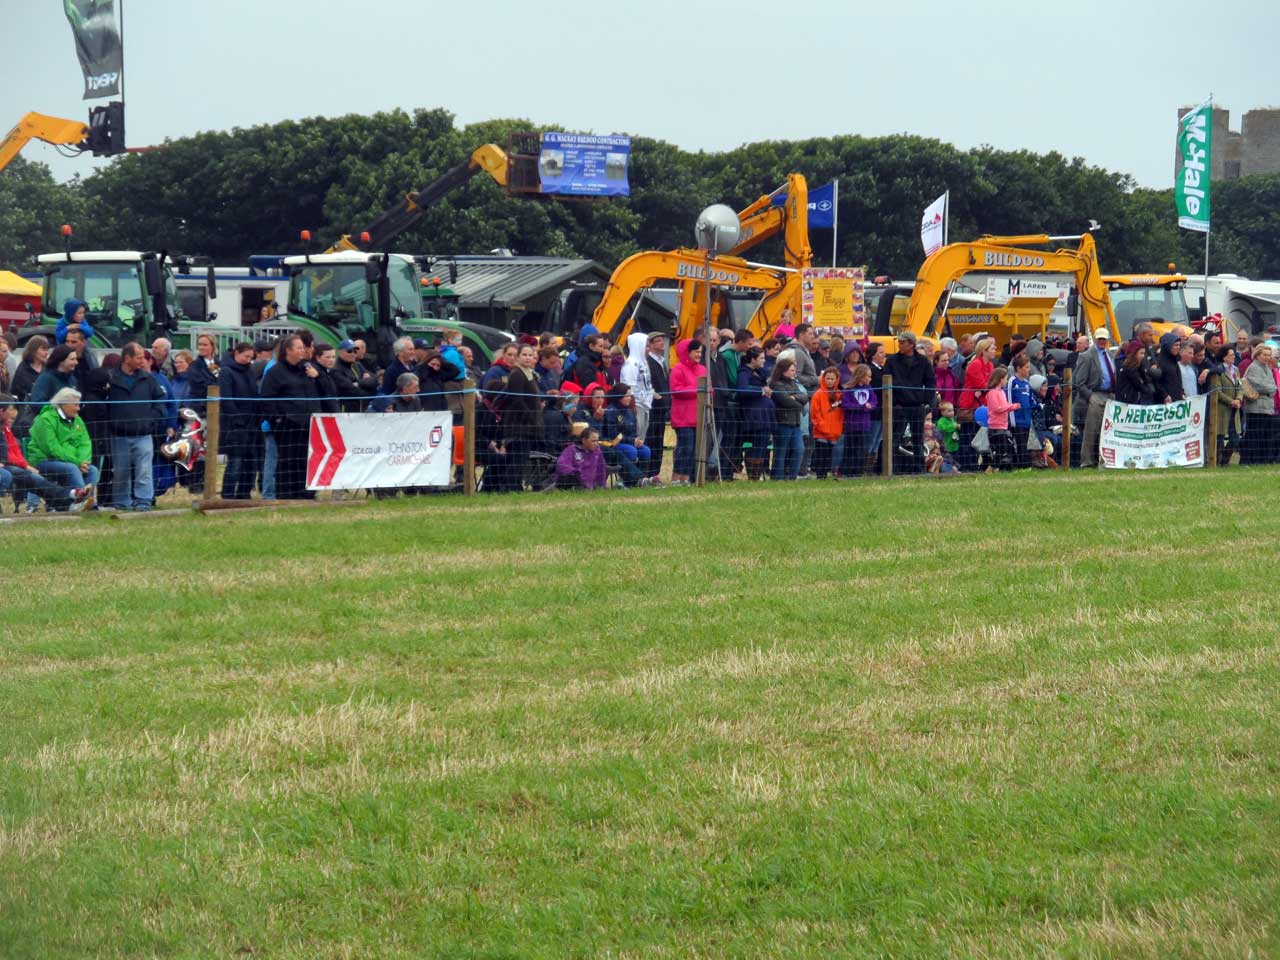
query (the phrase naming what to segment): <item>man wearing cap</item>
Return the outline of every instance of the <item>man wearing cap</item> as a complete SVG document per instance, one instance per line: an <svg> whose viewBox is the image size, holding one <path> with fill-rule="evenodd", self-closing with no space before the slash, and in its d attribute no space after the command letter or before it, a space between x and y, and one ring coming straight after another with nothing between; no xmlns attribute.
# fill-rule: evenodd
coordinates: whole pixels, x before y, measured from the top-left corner
<svg viewBox="0 0 1280 960"><path fill-rule="evenodd" d="M413 338L413 346L416 366L420 367L425 364L428 355L432 350L430 342L424 338Z"/></svg>
<svg viewBox="0 0 1280 960"><path fill-rule="evenodd" d="M253 341L254 355L250 365L250 369L256 390L266 366L272 360L273 350L272 340L260 338Z"/></svg>
<svg viewBox="0 0 1280 960"><path fill-rule="evenodd" d="M933 402L936 392L936 382L932 363L916 352L917 336L909 330L903 330L897 336L898 352L889 358L885 366L885 376L892 376L892 448L896 473L921 473L924 469L924 419ZM906 431L909 427L911 436L911 454L902 453Z"/></svg>
<svg viewBox="0 0 1280 960"><path fill-rule="evenodd" d="M364 367L357 357L355 340L344 339L337 346L337 362L329 372L339 399L341 412L362 412L368 402L377 393L377 381L375 375Z"/></svg>
<svg viewBox="0 0 1280 960"><path fill-rule="evenodd" d="M1109 352L1110 337L1106 327L1099 327L1093 332L1094 342L1092 346L1077 353L1072 383L1074 392L1073 405L1073 419L1084 424L1081 446L1081 467L1088 468L1098 466L1101 427L1107 401L1113 397L1116 380L1115 364Z"/></svg>

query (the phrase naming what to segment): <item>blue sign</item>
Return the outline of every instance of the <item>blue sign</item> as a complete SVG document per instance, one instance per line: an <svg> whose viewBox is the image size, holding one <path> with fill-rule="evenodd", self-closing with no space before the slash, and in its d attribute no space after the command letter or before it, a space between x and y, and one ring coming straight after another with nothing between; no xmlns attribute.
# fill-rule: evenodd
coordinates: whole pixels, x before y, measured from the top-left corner
<svg viewBox="0 0 1280 960"><path fill-rule="evenodd" d="M835 185L834 181L824 186L815 188L808 191L808 225L812 228L834 228ZM779 207L785 206L787 201L787 192L781 192L773 198L771 205Z"/></svg>
<svg viewBox="0 0 1280 960"><path fill-rule="evenodd" d="M601 136L546 132L541 135L541 149L539 159L541 193L596 196L629 196L628 170L631 142L628 136Z"/></svg>

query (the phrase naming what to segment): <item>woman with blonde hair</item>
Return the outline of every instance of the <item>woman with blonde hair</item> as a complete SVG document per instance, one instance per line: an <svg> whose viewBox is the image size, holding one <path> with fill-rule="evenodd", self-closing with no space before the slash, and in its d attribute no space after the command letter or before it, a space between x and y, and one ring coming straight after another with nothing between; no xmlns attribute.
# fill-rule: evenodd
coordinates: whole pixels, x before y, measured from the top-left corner
<svg viewBox="0 0 1280 960"><path fill-rule="evenodd" d="M1254 348L1251 362L1242 382L1245 417L1245 433L1241 453L1241 464L1264 464L1275 461L1275 425L1276 419L1275 402L1277 387L1274 372L1276 365L1276 352L1270 345L1263 343Z"/></svg>

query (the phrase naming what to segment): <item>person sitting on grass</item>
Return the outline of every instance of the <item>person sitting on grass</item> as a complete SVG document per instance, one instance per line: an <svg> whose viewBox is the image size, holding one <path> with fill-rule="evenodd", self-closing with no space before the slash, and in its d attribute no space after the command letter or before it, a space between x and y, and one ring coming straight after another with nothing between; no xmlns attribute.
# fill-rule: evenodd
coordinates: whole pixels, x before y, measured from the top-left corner
<svg viewBox="0 0 1280 960"><path fill-rule="evenodd" d="M34 463L39 473L72 488L88 486L96 487L99 477L98 468L92 464L92 442L86 425L79 415L81 394L74 389L64 388L53 395L48 405L41 410L32 424L26 454L30 462Z"/></svg>
<svg viewBox="0 0 1280 960"><path fill-rule="evenodd" d="M599 435L593 428L580 425L574 441L565 448L558 458L555 469L555 487L562 489L599 489L604 487L607 479L607 466L600 446Z"/></svg>
<svg viewBox="0 0 1280 960"><path fill-rule="evenodd" d="M584 423L597 433L604 457L608 467L617 470L621 486L650 486L649 478L644 475L635 462L627 458L618 447L625 439L623 433L612 430L606 420L608 410L606 388L599 384L591 384L584 390L583 399L575 415L576 421Z"/></svg>
<svg viewBox="0 0 1280 960"><path fill-rule="evenodd" d="M45 500L50 510L79 512L94 506L94 489L88 486L73 488L53 481L43 476L38 469L32 467L23 454L21 444L12 431L12 426L18 416L17 398L3 393L0 397L0 495L13 487L14 495L32 493ZM28 505L25 512L34 513L35 509Z"/></svg>

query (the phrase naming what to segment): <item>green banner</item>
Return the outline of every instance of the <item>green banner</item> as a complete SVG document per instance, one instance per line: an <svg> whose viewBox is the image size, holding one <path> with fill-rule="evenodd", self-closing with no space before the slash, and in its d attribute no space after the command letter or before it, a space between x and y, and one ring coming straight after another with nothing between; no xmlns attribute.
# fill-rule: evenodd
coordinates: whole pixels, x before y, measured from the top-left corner
<svg viewBox="0 0 1280 960"><path fill-rule="evenodd" d="M1178 140L1178 154L1181 162L1175 178L1175 199L1180 227L1204 233L1210 232L1210 193L1212 125L1212 101L1210 100L1184 115L1180 121Z"/></svg>

